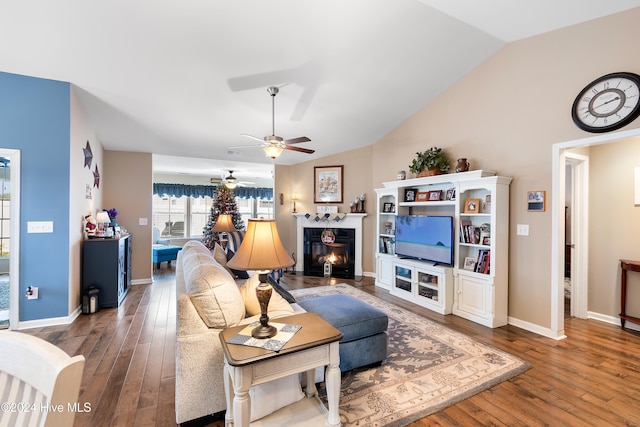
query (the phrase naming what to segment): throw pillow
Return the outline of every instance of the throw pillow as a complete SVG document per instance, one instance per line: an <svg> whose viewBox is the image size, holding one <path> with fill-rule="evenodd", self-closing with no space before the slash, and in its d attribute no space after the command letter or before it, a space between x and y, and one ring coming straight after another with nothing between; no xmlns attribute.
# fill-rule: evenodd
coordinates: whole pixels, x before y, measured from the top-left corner
<svg viewBox="0 0 640 427"><path fill-rule="evenodd" d="M234 280L227 271L213 260L210 255L189 251L182 261L186 291L190 297L193 304L203 321L208 327L220 329L237 325L245 316L245 308L243 299Z"/></svg>
<svg viewBox="0 0 640 427"><path fill-rule="evenodd" d="M247 271L241 270L236 270L229 267L228 267L232 275L237 279L247 279L250 277ZM233 250L229 249L227 251L226 257L226 261L229 261L235 254Z"/></svg>
<svg viewBox="0 0 640 427"><path fill-rule="evenodd" d="M255 273L240 287L240 293L245 304L246 314L252 316L261 314L260 306L256 294L256 289L259 284L259 274ZM273 292L268 306L268 312L277 311L284 311L294 313L293 309L287 301L277 292Z"/></svg>
<svg viewBox="0 0 640 427"><path fill-rule="evenodd" d="M251 414L250 421L252 422L265 416L281 408L289 405L301 400L304 396L302 391L298 374L288 376L264 383L258 385L250 388L249 392L251 405Z"/></svg>
<svg viewBox="0 0 640 427"><path fill-rule="evenodd" d="M297 302L295 298L285 289L278 283L275 281L271 275L269 275L268 278L269 282L273 287L276 292L285 299L288 303L292 304Z"/></svg>

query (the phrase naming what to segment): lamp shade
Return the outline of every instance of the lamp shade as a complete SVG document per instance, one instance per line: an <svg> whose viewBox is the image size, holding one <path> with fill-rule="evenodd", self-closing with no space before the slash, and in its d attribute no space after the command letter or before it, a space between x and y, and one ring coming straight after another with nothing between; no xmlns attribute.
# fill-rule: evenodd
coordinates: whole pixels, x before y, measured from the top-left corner
<svg viewBox="0 0 640 427"><path fill-rule="evenodd" d="M96 216L96 222L99 223L110 223L111 221L107 212L103 211L99 212L98 212Z"/></svg>
<svg viewBox="0 0 640 427"><path fill-rule="evenodd" d="M237 231L233 223L231 214L219 214L217 218L216 222L213 228L212 227L212 232L232 232Z"/></svg>
<svg viewBox="0 0 640 427"><path fill-rule="evenodd" d="M249 219L246 233L238 250L234 256L226 264L231 268L241 270L270 270L289 267L295 263L283 246L278 233L275 220L257 219Z"/></svg>
<svg viewBox="0 0 640 427"><path fill-rule="evenodd" d="M273 145L271 144L264 147L263 148L267 156L273 159L277 158L282 152L283 148L277 145Z"/></svg>

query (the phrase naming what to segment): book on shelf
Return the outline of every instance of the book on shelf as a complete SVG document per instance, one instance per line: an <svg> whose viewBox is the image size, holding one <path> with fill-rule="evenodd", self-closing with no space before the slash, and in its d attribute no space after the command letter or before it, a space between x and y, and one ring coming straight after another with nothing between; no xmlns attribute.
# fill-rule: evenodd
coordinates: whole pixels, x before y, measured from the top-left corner
<svg viewBox="0 0 640 427"><path fill-rule="evenodd" d="M464 220L460 220L460 239L461 243L488 245L490 244L490 232L484 231L482 227L473 225L470 221Z"/></svg>
<svg viewBox="0 0 640 427"><path fill-rule="evenodd" d="M488 274L490 269L490 250L479 250L475 268L475 272L484 274Z"/></svg>
<svg viewBox="0 0 640 427"><path fill-rule="evenodd" d="M395 242L393 239L385 237L380 237L379 240L379 251L380 253L391 254L391 255L395 254Z"/></svg>

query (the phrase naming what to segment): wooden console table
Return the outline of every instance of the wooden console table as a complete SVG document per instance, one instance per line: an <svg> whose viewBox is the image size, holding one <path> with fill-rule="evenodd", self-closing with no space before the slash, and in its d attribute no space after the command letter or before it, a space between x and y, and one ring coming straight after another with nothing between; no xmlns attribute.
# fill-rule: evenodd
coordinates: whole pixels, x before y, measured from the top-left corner
<svg viewBox="0 0 640 427"><path fill-rule="evenodd" d="M224 352L225 367L224 382L227 405L225 425L239 427L249 426L250 414L250 403L249 390L251 386L296 373L306 372L307 378L306 394L308 399L316 401L323 419L317 421L323 426L336 427L341 425L338 411L340 387L339 352L338 342L342 337L341 332L314 313L304 313L271 320L280 323L301 325L302 327L278 353L260 348L227 343L227 341L243 329L246 325L225 329L219 334ZM314 380L315 368L326 365L326 387L328 408L324 408L317 396ZM289 419L285 422L280 421L277 425L303 425L307 427L315 425L310 418L297 423ZM263 418L265 425L270 425L268 417Z"/></svg>
<svg viewBox="0 0 640 427"><path fill-rule="evenodd" d="M640 261L636 261L620 259L621 269L621 311L620 315L621 321L621 327L624 328L625 326L625 320L636 324L640 324L640 318L627 315L626 312L626 292L627 284L626 275L628 271L640 272Z"/></svg>

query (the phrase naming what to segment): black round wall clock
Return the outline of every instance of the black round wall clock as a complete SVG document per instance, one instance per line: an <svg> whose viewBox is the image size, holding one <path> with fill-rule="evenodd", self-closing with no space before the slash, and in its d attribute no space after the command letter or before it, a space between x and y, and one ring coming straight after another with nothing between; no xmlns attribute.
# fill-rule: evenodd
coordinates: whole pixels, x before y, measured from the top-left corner
<svg viewBox="0 0 640 427"><path fill-rule="evenodd" d="M634 73L622 72L617 72L602 76L587 85L578 95L573 104L571 113L574 122L579 128L588 132L601 133L616 130L630 123L640 115L640 76Z"/></svg>

